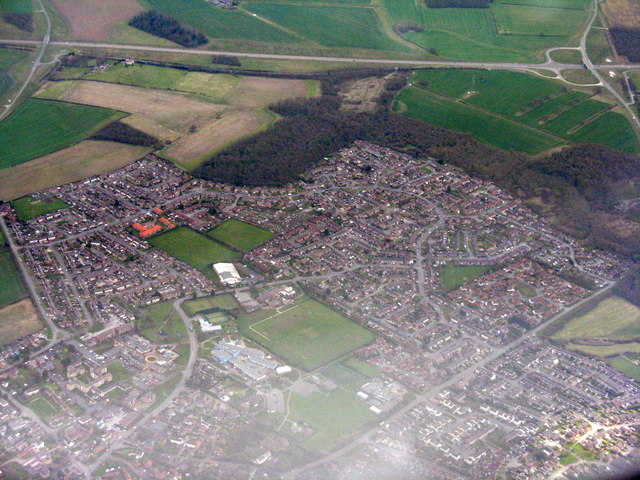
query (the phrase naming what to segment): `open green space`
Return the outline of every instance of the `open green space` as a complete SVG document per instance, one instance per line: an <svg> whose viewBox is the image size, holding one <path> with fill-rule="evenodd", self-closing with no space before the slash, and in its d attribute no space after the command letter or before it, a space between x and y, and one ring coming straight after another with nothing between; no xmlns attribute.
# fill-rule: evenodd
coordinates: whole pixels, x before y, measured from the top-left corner
<svg viewBox="0 0 640 480"><path fill-rule="evenodd" d="M148 239L149 243L153 246L162 250L179 260L201 271L212 278L216 277L211 265L220 262L230 262L235 258L236 253L230 249L208 237L186 227L181 227Z"/></svg>
<svg viewBox="0 0 640 480"><path fill-rule="evenodd" d="M108 365L107 368L108 372L112 374L112 381L117 382L125 380L129 380L133 375L130 371L125 368L121 362L117 361Z"/></svg>
<svg viewBox="0 0 640 480"><path fill-rule="evenodd" d="M24 220L29 220L38 216L70 207L66 203L59 199L54 197L49 197L35 198L31 196L27 196L15 200L10 203L20 218Z"/></svg>
<svg viewBox="0 0 640 480"><path fill-rule="evenodd" d="M16 83L16 70L30 57L31 53L27 51L6 49L0 49L0 99L3 99L10 91Z"/></svg>
<svg viewBox="0 0 640 480"><path fill-rule="evenodd" d="M183 341L187 338L187 331L183 321L170 302L163 302L151 306L139 313L136 325L143 336L153 342L162 344L177 343Z"/></svg>
<svg viewBox="0 0 640 480"><path fill-rule="evenodd" d="M125 115L122 113L95 107L35 99L29 99L23 105L0 124L0 168L6 168L69 146L79 142L96 132L109 123Z"/></svg>
<svg viewBox="0 0 640 480"><path fill-rule="evenodd" d="M564 466L567 466L572 464L578 462L578 458L577 457L570 453L564 453L560 456L559 460L560 464Z"/></svg>
<svg viewBox="0 0 640 480"><path fill-rule="evenodd" d="M294 365L305 370L312 370L370 342L375 338L374 334L325 305L309 298L305 298L294 305L281 311L271 310L261 310L248 314L241 315L238 319L240 332Z"/></svg>
<svg viewBox="0 0 640 480"><path fill-rule="evenodd" d="M632 378L637 382L640 383L640 356L636 355L634 361L630 360L627 356L618 356L610 358L605 359L606 363L613 368L624 373Z"/></svg>
<svg viewBox="0 0 640 480"><path fill-rule="evenodd" d="M48 422L52 417L59 412L42 396L38 396L27 404L27 407L36 413L43 421Z"/></svg>
<svg viewBox="0 0 640 480"><path fill-rule="evenodd" d="M0 308L13 303L27 296L27 291L22 281L22 278L10 252L7 251L0 253Z"/></svg>
<svg viewBox="0 0 640 480"><path fill-rule="evenodd" d="M344 362L337 362L328 365L321 370L321 373L336 383L339 387L347 389L354 392L358 391L360 387L369 381L370 377L365 375L357 369L353 368Z"/></svg>
<svg viewBox="0 0 640 480"><path fill-rule="evenodd" d="M487 272L492 267L480 265L476 266L458 265L449 263L442 266L440 276L441 282L444 290L447 291L451 290L460 286Z"/></svg>
<svg viewBox="0 0 640 480"><path fill-rule="evenodd" d="M317 392L305 397L297 394L292 394L289 404L289 420L306 424L315 429L315 433L303 442L306 446L315 451L330 450L344 442L345 436L352 435L368 422L373 421L378 417L368 409L368 405L357 397L354 393L338 388L329 393Z"/></svg>
<svg viewBox="0 0 640 480"><path fill-rule="evenodd" d="M594 339L631 340L640 335L640 309L621 297L611 297L600 302L596 307L586 314L572 319L559 331L553 335L556 340Z"/></svg>
<svg viewBox="0 0 640 480"><path fill-rule="evenodd" d="M239 306L234 297L230 293L221 295L199 298L185 301L182 306L184 310L188 315L192 316L199 312L217 308L224 310L229 310L237 308Z"/></svg>
<svg viewBox="0 0 640 480"><path fill-rule="evenodd" d="M633 353L640 354L640 343L634 342L622 342L624 343L619 343L607 345L587 345L575 343L569 343L568 347L573 350L603 358L626 353Z"/></svg>
<svg viewBox="0 0 640 480"><path fill-rule="evenodd" d="M268 231L253 225L235 219L231 219L226 221L222 224L207 232L207 236L226 244L237 248L244 251L249 251L265 243L273 238L274 234Z"/></svg>

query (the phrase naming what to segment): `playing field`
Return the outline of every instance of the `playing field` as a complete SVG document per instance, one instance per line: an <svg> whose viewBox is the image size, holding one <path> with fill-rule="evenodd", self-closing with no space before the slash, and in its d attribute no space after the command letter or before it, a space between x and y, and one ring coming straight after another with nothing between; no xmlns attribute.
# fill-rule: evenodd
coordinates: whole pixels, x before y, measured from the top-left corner
<svg viewBox="0 0 640 480"><path fill-rule="evenodd" d="M640 336L640 309L623 298L617 297L611 297L600 302L595 308L585 315L572 319L559 331L552 336L555 340L594 339L630 340Z"/></svg>
<svg viewBox="0 0 640 480"><path fill-rule="evenodd" d="M441 267L440 279L444 290L447 291L451 290L466 283L475 278L483 274L491 268L490 266L471 266L450 264L446 264Z"/></svg>
<svg viewBox="0 0 640 480"><path fill-rule="evenodd" d="M230 219L208 232L207 235L214 239L237 248L244 251L249 251L265 243L273 238L274 234L261 228L234 219Z"/></svg>
<svg viewBox="0 0 640 480"><path fill-rule="evenodd" d="M144 337L155 343L165 344L186 341L188 336L184 323L170 302L163 302L152 306L146 309L141 311L136 322L136 326Z"/></svg>
<svg viewBox="0 0 640 480"><path fill-rule="evenodd" d="M31 300L27 298L0 309L0 347L10 344L16 340L41 330L44 326L39 319L35 309Z"/></svg>
<svg viewBox="0 0 640 480"><path fill-rule="evenodd" d="M111 110L81 105L74 105L66 103L31 99L25 102L22 106L0 124L0 168L6 168L69 146L82 140L96 132L109 123L124 115Z"/></svg>
<svg viewBox="0 0 640 480"><path fill-rule="evenodd" d="M10 202L12 206L20 218L24 220L29 220L38 216L48 213L67 208L70 207L66 203L57 198L48 196L40 198L34 198L30 196L26 196Z"/></svg>
<svg viewBox="0 0 640 480"><path fill-rule="evenodd" d="M18 300L27 296L27 291L22 281L22 278L10 252L6 251L0 253L0 285L2 286L0 289L0 308L4 307Z"/></svg>
<svg viewBox="0 0 640 480"><path fill-rule="evenodd" d="M141 158L148 152L150 148L112 142L86 140L73 146L39 158L5 169L0 169L0 200L10 200L22 197L30 193L105 173L129 164Z"/></svg>
<svg viewBox="0 0 640 480"><path fill-rule="evenodd" d="M215 308L224 309L228 310L238 308L238 304L234 297L230 294L221 295L206 297L185 301L182 306L186 313L191 316L199 312Z"/></svg>
<svg viewBox="0 0 640 480"><path fill-rule="evenodd" d="M236 253L230 249L211 239L206 236L185 227L181 227L170 231L149 239L149 243L153 246L162 250L179 260L201 271L211 278L217 278L211 266L213 264L221 262L230 262L235 258Z"/></svg>
<svg viewBox="0 0 640 480"><path fill-rule="evenodd" d="M261 310L239 317L239 326L242 333L264 346L293 365L306 370L312 370L372 341L376 335L324 305L311 299L307 298L279 312L272 310Z"/></svg>

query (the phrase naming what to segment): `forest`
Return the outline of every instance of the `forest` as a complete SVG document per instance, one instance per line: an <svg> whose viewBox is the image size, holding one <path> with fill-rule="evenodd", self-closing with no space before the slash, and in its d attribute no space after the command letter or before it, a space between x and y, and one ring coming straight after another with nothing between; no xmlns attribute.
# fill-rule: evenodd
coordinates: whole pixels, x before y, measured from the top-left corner
<svg viewBox="0 0 640 480"><path fill-rule="evenodd" d="M129 21L129 25L133 27L159 37L164 38L186 47L191 48L203 45L208 43L207 37L203 34L191 28L185 27L172 17L155 10L151 10L139 14L135 16Z"/></svg>
<svg viewBox="0 0 640 480"><path fill-rule="evenodd" d="M617 185L621 179L640 183L640 162L638 158L595 144L576 145L542 158L534 158L518 153L503 151L478 142L470 136L436 127L390 112L388 106L404 81L400 75L389 79L376 111L363 113L342 110L338 93L340 80L323 82L323 95L319 98L286 100L271 108L284 118L267 130L243 141L214 156L193 172L203 178L240 185L282 185L305 177L305 173L324 157L348 145L357 139L370 141L419 157L429 156L464 169L469 174L488 179L528 203L531 208L550 219L558 228L597 247L640 259L640 225L625 218L624 214L614 208L618 200Z"/></svg>
<svg viewBox="0 0 640 480"><path fill-rule="evenodd" d="M23 13L5 12L2 16L3 20L8 23L16 27L21 30L31 33L34 31L33 13Z"/></svg>
<svg viewBox="0 0 640 480"><path fill-rule="evenodd" d="M161 143L158 139L120 121L115 121L94 134L91 138L96 140L111 141L127 144L152 147L153 146L157 146Z"/></svg>
<svg viewBox="0 0 640 480"><path fill-rule="evenodd" d="M636 62L640 62L640 28L634 28L612 27L609 30L615 49L619 55L627 57L629 61Z"/></svg>

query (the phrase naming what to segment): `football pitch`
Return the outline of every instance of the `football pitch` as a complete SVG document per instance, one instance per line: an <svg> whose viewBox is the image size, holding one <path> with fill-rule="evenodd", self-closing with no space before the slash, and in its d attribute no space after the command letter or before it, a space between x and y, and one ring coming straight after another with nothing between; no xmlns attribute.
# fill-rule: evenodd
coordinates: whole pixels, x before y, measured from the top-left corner
<svg viewBox="0 0 640 480"><path fill-rule="evenodd" d="M233 219L230 219L207 233L207 236L224 243L245 251L251 250L270 240L275 235L267 230Z"/></svg>
<svg viewBox="0 0 640 480"><path fill-rule="evenodd" d="M306 298L293 305L280 310L262 310L239 317L239 325L242 333L297 367L307 370L313 370L341 356L370 342L375 338L375 334L348 319L343 315L312 299Z"/></svg>

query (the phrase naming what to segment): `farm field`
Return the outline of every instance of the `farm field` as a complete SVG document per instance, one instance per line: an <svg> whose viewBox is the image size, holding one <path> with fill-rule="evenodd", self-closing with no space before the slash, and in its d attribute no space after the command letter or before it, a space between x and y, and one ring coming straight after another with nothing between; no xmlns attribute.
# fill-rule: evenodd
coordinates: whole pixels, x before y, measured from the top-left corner
<svg viewBox="0 0 640 480"><path fill-rule="evenodd" d="M155 343L165 344L174 343L178 343L187 339L187 331L185 326L179 315L175 310L170 302L163 302L152 306L140 312L136 325L144 337Z"/></svg>
<svg viewBox="0 0 640 480"><path fill-rule="evenodd" d="M0 347L7 345L22 337L35 333L45 327L39 319L34 306L30 299L26 298L15 303L13 303L0 309Z"/></svg>
<svg viewBox="0 0 640 480"><path fill-rule="evenodd" d="M464 284L488 271L492 267L488 266L472 266L449 264L442 265L441 276L441 282L444 290L448 291Z"/></svg>
<svg viewBox="0 0 640 480"><path fill-rule="evenodd" d="M604 300L588 313L584 315L570 320L562 329L553 335L553 339L569 341L580 339L604 339L619 340L634 339L640 335L640 309L621 297L612 297Z"/></svg>
<svg viewBox="0 0 640 480"><path fill-rule="evenodd" d="M249 251L265 243L273 238L274 234L268 231L250 224L245 223L231 218L222 224L207 232L207 236L226 244L237 248L244 251Z"/></svg>
<svg viewBox="0 0 640 480"><path fill-rule="evenodd" d="M22 281L22 278L10 252L5 251L0 253L0 285L3 285L0 289L0 308L1 308L27 296L27 291Z"/></svg>
<svg viewBox="0 0 640 480"><path fill-rule="evenodd" d="M201 311L217 308L222 309L229 309L227 310L238 308L238 304L234 297L230 294L224 294L215 296L199 298L185 301L182 306L186 313L191 316Z"/></svg>
<svg viewBox="0 0 640 480"><path fill-rule="evenodd" d="M12 206L20 218L24 220L29 220L38 216L48 213L67 208L70 207L66 203L54 197L35 198L30 196L26 196L10 202Z"/></svg>
<svg viewBox="0 0 640 480"><path fill-rule="evenodd" d="M367 423L376 419L376 415L368 409L367 404L358 398L354 393L339 388L329 392L313 392L306 397L292 392L289 404L289 420L296 422L303 422L315 429L315 433L303 442L307 447L315 451L330 450L340 444L345 435L352 434Z"/></svg>
<svg viewBox="0 0 640 480"><path fill-rule="evenodd" d="M518 72L493 71L451 70L434 69L416 72L411 79L412 86L405 87L397 97L394 106L395 111L443 127L470 133L479 140L506 149L512 149L530 153L536 153L564 143L593 141L630 153L640 152L640 143L629 121L621 114L613 110L611 105L584 91L572 89L559 82Z"/></svg>
<svg viewBox="0 0 640 480"><path fill-rule="evenodd" d="M602 10L611 26L632 27L637 27L640 23L640 4L633 0L606 0L602 6Z"/></svg>
<svg viewBox="0 0 640 480"><path fill-rule="evenodd" d="M23 105L0 124L0 168L6 168L51 153L79 142L96 132L109 123L123 116L123 114L112 110L81 105L77 105L33 99L29 99Z"/></svg>
<svg viewBox="0 0 640 480"><path fill-rule="evenodd" d="M209 238L186 227L181 227L151 238L148 240L151 245L164 251L179 260L199 270L211 278L218 278L210 265L221 262L231 262L237 254L223 245Z"/></svg>
<svg viewBox="0 0 640 480"><path fill-rule="evenodd" d="M0 200L12 200L43 189L68 183L111 171L129 164L142 157L150 150L146 147L142 147L112 142L86 140L73 146L39 158L8 168L0 169Z"/></svg>
<svg viewBox="0 0 640 480"><path fill-rule="evenodd" d="M238 318L240 331L245 335L264 346L293 365L306 370L313 370L345 354L370 342L375 338L374 334L324 305L309 298L305 298L282 311L264 310L242 315Z"/></svg>

